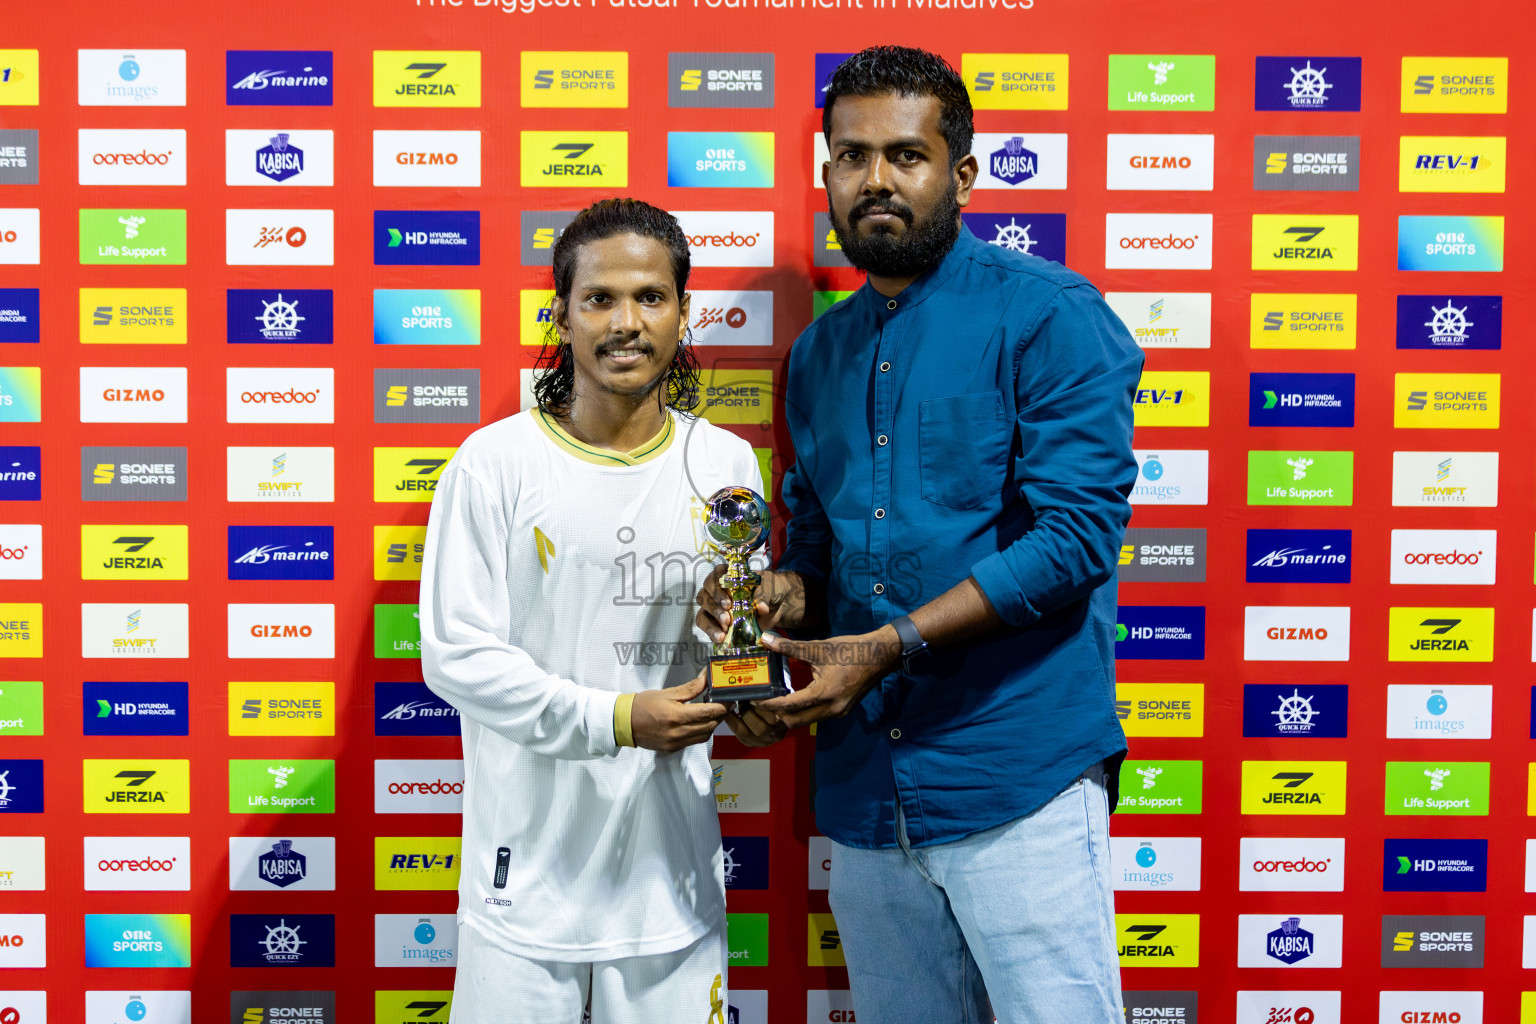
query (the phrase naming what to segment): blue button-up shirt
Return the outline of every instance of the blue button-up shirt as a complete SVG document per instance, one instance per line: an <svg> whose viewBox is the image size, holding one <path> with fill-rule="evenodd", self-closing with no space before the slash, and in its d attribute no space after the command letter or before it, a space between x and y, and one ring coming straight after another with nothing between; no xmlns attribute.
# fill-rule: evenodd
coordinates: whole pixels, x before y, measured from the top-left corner
<svg viewBox="0 0 1536 1024"><path fill-rule="evenodd" d="M1035 811L1096 761L1122 757L1126 744L1113 709L1116 569L1137 470L1132 451L1132 396L1144 359L1126 329L1086 279L1056 264L982 243L965 228L941 264L890 299L866 284L803 331L789 357L786 418L797 456L781 488L790 516L785 551L777 566L826 587L832 636L870 632L973 576L1007 627L979 639L933 651L914 675L888 674L846 718L823 721L818 728L816 812L820 831L842 844L865 848L894 847L898 799L913 846L952 841Z"/></svg>

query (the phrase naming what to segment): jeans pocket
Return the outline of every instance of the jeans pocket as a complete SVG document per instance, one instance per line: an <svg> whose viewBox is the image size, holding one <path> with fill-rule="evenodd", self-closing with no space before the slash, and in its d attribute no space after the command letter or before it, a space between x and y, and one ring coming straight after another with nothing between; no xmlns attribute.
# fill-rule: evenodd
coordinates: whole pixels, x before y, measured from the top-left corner
<svg viewBox="0 0 1536 1024"><path fill-rule="evenodd" d="M919 461L921 494L924 499L950 508L965 509L977 507L1000 493L1005 475L1010 433L1000 391L990 391L922 402L919 408Z"/></svg>

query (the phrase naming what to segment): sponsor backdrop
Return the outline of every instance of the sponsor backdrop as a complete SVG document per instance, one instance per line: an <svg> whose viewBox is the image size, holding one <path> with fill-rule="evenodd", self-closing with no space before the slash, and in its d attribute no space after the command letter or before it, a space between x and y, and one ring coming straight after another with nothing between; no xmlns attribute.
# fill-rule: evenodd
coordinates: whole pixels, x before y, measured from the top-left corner
<svg viewBox="0 0 1536 1024"><path fill-rule="evenodd" d="M1116 706L1130 741L1111 849L1128 1020L1142 1023L1536 1022L1536 756L1533 524L1536 361L1515 342L1530 309L1532 177L1530 9L1506 0L1412 18L1382 1L1327 11L1182 0L1150 7L1063 0L357 0L161 5L161 15L88 0L9 11L0 71L0 1022L78 1024L311 1021L443 1024L450 1012L463 773L456 714L421 684L416 606L426 516L440 470L469 430L521 410L549 313L549 251L574 210L603 195L637 194L678 212L693 247L693 330L706 371L705 413L758 448L774 495L787 463L782 373L796 331L859 285L830 232L819 180L821 83L844 54L873 41L914 41L960 67L977 109L979 184L964 222L986 242L1067 263L1098 285L1149 357L1136 400L1135 520L1122 548ZM714 1024L853 1022L810 778L811 740L803 734L764 752L718 737L714 752L730 885L731 993Z"/></svg>

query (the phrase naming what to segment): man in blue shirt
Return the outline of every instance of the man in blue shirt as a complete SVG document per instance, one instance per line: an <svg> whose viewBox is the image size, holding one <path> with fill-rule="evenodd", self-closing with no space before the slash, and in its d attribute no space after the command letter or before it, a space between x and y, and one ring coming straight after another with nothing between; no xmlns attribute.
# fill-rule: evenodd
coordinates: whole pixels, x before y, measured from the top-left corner
<svg viewBox="0 0 1536 1024"><path fill-rule="evenodd" d="M978 173L969 100L961 78L939 57L914 49L875 46L849 58L830 77L822 120L831 159L822 167L833 224L845 256L869 275L864 286L801 333L790 355L785 411L797 459L782 483L790 518L785 552L758 592L762 625L830 639L767 639L771 647L814 666L811 684L727 719L746 743L772 743L785 729L818 721L816 821L833 843L831 891L860 1024L945 1024L992 1019L1033 1024L1112 1024L1122 1016L1107 838L1108 815L1126 745L1113 708L1117 561L1137 470L1131 450L1132 400L1143 358L1125 328L1086 279L1056 264L980 242L960 222ZM713 578L700 594L700 626L719 635L722 597Z"/></svg>

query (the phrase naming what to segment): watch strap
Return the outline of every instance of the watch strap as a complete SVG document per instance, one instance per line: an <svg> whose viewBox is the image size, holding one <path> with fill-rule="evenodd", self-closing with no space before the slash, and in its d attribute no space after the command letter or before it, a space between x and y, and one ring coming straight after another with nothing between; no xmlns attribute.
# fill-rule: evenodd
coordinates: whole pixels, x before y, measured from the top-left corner
<svg viewBox="0 0 1536 1024"><path fill-rule="evenodd" d="M903 615L894 620L891 624L897 633L902 645L902 657L904 662L913 655L924 649L927 645L908 615Z"/></svg>

